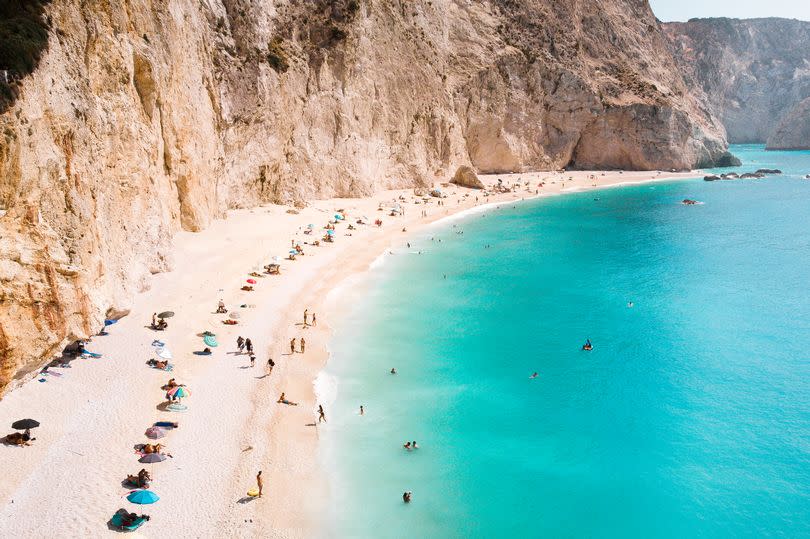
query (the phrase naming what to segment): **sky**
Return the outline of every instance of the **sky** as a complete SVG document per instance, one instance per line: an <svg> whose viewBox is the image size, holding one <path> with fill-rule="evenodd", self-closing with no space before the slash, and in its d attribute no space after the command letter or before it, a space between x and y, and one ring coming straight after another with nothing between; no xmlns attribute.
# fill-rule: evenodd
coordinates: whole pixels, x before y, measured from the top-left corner
<svg viewBox="0 0 810 539"><path fill-rule="evenodd" d="M792 18L810 21L810 0L650 0L650 4L658 19L665 22L674 21L685 21L691 18L720 17L748 18L767 17L775 17Z"/></svg>

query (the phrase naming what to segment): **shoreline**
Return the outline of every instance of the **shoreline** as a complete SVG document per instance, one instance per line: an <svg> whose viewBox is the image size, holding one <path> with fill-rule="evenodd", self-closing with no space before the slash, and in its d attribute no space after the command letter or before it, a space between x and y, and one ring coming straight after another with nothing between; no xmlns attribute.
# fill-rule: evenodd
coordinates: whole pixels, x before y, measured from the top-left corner
<svg viewBox="0 0 810 539"><path fill-rule="evenodd" d="M413 204L413 189L387 191L368 198L315 201L294 216L282 205L234 211L202 233L179 233L174 239L177 264L173 271L153 276L151 289L135 297L131 314L110 328L110 336L94 338L87 348L105 354L101 360L79 360L59 378L47 377L47 383L27 382L0 401L0 422L31 416L43 421L34 445L25 449L0 446L0 452L11 470L0 484L0 526L23 535L62 529L66 535L101 534L113 512L120 507L147 512L153 518L142 530L151 537L183 526L190 534L291 537L311 536L316 532L318 511L332 498L327 470L322 470L318 450L321 428L312 426L317 406L315 382L328 362L332 320L339 316L339 296L352 284L360 283L392 244L426 228L504 203L622 185L697 178L699 173L661 174L578 171L566 173L543 172L481 176L488 187L503 177L508 185L518 178L533 185L543 177L551 181L539 193L519 191L490 197L490 203L474 204L477 191L451 186L447 206ZM128 448L145 440L143 429L170 414L156 412L154 405L162 396L158 386L171 376L192 388L188 412L169 417L183 425L165 439L175 458L155 466L153 488L163 499L146 509L126 503L120 480L141 467ZM383 220L383 227L361 226L348 238L345 225L339 225L335 245L304 246L307 255L294 262L282 261L282 275L259 278L256 292L241 292L238 287L256 265L269 263L269 255L286 253L290 237L310 241L302 233L308 222L316 224L316 235L337 208L347 208L349 222L362 215ZM167 339L174 353L176 369L170 374L145 368L152 338ZM92 485L93 493L78 506L60 504L59 492L73 486L68 469ZM222 326L222 316L210 313L221 296L229 307L245 302L257 308L243 310L239 326ZM173 308L178 314L163 335L142 329L153 311ZM247 356L232 355L236 335L250 336L257 345L256 368L246 367ZM217 333L220 346L213 355L202 359L190 354L203 346L195 334L206 328ZM377 201L388 201L401 195L408 199L406 215L397 218L376 210ZM259 469L264 470L265 496L261 499L243 500ZM307 353L289 355L289 339L306 335ZM318 327L303 328L299 326L304 308L318 314ZM281 390L301 405L293 407L274 403ZM263 378L268 353L277 363L272 375ZM428 217L416 216L422 208L430 208ZM92 391L92 397L82 402L85 391Z"/></svg>

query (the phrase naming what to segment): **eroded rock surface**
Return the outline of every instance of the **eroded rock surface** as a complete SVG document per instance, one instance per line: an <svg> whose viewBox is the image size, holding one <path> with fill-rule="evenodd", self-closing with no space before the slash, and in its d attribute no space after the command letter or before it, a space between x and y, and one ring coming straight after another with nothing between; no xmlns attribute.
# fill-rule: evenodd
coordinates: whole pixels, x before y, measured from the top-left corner
<svg viewBox="0 0 810 539"><path fill-rule="evenodd" d="M721 127L688 91L647 2L624 0L486 0L311 0L305 1L193 0L105 2L52 0L45 8L50 24L48 47L35 70L15 86L16 100L0 117L0 203L7 212L0 220L0 392L12 379L23 377L69 340L97 332L106 312L125 312L134 293L148 286L150 274L171 269L170 240L178 229L201 230L228 209L272 202L300 205L315 197L368 195L382 188L427 186L467 164L483 172L574 167L676 169L710 165L723 156L726 146Z"/></svg>
<svg viewBox="0 0 810 539"><path fill-rule="evenodd" d="M810 96L810 22L777 18L749 19L710 18L663 24L673 52L693 94L702 100L722 122L731 143L764 143L773 134L782 120L799 103Z"/></svg>

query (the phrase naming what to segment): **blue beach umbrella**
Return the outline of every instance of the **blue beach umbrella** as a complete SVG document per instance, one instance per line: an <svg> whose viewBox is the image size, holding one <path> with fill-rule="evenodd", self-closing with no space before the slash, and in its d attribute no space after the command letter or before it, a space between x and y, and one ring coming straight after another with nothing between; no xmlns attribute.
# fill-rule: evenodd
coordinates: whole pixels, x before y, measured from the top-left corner
<svg viewBox="0 0 810 539"><path fill-rule="evenodd" d="M153 492L149 490L137 490L130 493L127 497L128 501L138 504L150 504L154 503L160 499L158 495Z"/></svg>
<svg viewBox="0 0 810 539"><path fill-rule="evenodd" d="M327 230L327 235L331 236L334 235L335 231L330 229L331 230Z"/></svg>
<svg viewBox="0 0 810 539"><path fill-rule="evenodd" d="M114 324L118 322L118 320L112 319L105 319L104 324L105 326L109 326Z"/></svg>

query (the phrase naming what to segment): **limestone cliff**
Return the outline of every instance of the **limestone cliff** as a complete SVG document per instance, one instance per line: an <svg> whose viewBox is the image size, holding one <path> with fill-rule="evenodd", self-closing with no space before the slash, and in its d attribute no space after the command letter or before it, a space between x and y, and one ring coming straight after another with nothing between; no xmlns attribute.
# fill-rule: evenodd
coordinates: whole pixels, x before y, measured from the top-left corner
<svg viewBox="0 0 810 539"><path fill-rule="evenodd" d="M733 143L765 142L774 131L784 115L805 98L810 97L810 22L775 18L741 20L737 19L716 18L712 19L693 19L685 23L667 23L663 25L674 53L693 93L706 101L711 110L722 122L727 132L728 140Z"/></svg>
<svg viewBox="0 0 810 539"><path fill-rule="evenodd" d="M566 167L686 168L713 164L727 149L721 128L689 93L645 0L487 0L266 0L135 0L123 1L42 0L47 20L47 46L28 75L20 73L0 121L0 203L6 211L0 221L0 392L14 378L22 378L68 341L97 331L106 313L124 313L135 292L148 286L150 274L171 268L169 249L174 231L202 229L229 208L251 206L267 201L301 204L314 197L365 195L377 189L425 184L448 178L459 165L471 165L483 172Z"/></svg>
<svg viewBox="0 0 810 539"><path fill-rule="evenodd" d="M783 115L782 119L768 139L766 145L766 149L773 150L810 150L810 98L807 98Z"/></svg>

